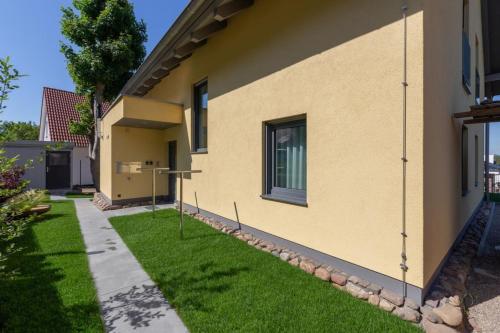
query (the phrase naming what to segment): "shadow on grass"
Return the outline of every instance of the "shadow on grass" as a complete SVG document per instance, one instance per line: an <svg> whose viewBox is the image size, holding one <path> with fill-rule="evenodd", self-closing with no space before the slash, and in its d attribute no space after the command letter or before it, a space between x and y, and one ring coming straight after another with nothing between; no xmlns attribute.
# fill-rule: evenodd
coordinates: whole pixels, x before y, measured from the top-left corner
<svg viewBox="0 0 500 333"><path fill-rule="evenodd" d="M66 216L64 214L54 213L45 213L44 215L37 220L33 222L33 224L42 223L46 221L47 221L58 218Z"/></svg>
<svg viewBox="0 0 500 333"><path fill-rule="evenodd" d="M250 271L250 268L246 266L237 268L218 269L214 261L199 264L199 270L179 271L171 275L161 274L158 283L159 287L166 292L166 296L175 308L188 308L192 310L209 313L213 310L206 306L206 302L199 298L201 294L205 298L210 298L229 291L233 287L233 283L228 283L228 278L236 278L240 273Z"/></svg>
<svg viewBox="0 0 500 333"><path fill-rule="evenodd" d="M35 224L64 214L46 214L44 218L30 225L25 231L23 236L16 242L23 250L11 256L6 265L9 271L15 271L16 275L11 278L0 278L0 332L66 332L75 331L72 323L80 321L91 313L98 311L94 304L63 305L56 284L65 278L64 272L47 261L49 257L61 257L81 254L81 251L66 251L38 254L40 247L32 228Z"/></svg>

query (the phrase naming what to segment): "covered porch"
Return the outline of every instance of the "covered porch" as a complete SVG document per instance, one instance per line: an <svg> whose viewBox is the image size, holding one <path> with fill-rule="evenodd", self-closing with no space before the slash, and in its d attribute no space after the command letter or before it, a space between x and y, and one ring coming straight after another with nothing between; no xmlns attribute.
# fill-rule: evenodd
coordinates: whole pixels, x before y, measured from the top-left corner
<svg viewBox="0 0 500 333"><path fill-rule="evenodd" d="M135 201L151 201L152 187L152 173L146 169L169 167L176 159L176 149L166 139L166 130L181 125L183 121L183 106L177 103L133 96L124 95L119 97L112 105L109 110L102 118L98 127L100 138L100 191L111 204L125 204ZM175 188L169 188L167 175L157 175L156 195L160 199L167 200L169 195L175 194Z"/></svg>

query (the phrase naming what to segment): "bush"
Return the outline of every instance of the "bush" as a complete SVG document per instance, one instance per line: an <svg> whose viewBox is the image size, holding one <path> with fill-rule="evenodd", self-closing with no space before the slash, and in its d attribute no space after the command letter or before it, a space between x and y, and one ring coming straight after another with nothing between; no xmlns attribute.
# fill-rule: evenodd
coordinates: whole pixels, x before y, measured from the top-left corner
<svg viewBox="0 0 500 333"><path fill-rule="evenodd" d="M32 221L35 217L29 214L30 209L34 207L47 198L45 191L33 190L23 192L29 182L21 179L26 169L27 165L21 166L17 165L18 157L7 158L4 151L0 149L0 276L10 275L14 273L6 270L5 262L9 256L21 250L16 244L15 240L22 235L27 224Z"/></svg>
<svg viewBox="0 0 500 333"><path fill-rule="evenodd" d="M4 202L8 199L20 193L25 189L29 182L21 179L25 172L27 165L19 166L17 164L18 156L10 158L4 155L5 151L0 149L0 203Z"/></svg>

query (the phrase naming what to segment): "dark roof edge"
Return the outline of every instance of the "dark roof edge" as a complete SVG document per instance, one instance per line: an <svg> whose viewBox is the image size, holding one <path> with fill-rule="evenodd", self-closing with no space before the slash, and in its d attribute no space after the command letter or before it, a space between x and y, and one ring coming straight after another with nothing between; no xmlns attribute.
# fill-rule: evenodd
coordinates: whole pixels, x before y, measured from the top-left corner
<svg viewBox="0 0 500 333"><path fill-rule="evenodd" d="M190 2L178 17L158 43L133 75L127 82L121 90L120 95L133 94L132 90L136 88L135 86L142 76L147 73L147 71L157 64L169 49L182 34L184 31L187 25L198 12L203 5L207 3L212 3L216 0L191 0Z"/></svg>
<svg viewBox="0 0 500 333"><path fill-rule="evenodd" d="M70 148L72 148L76 146L76 144L69 142L48 141L30 140L20 140L18 141L11 141L5 142L0 144L1 147L43 147L51 145L61 145L61 148L65 149Z"/></svg>

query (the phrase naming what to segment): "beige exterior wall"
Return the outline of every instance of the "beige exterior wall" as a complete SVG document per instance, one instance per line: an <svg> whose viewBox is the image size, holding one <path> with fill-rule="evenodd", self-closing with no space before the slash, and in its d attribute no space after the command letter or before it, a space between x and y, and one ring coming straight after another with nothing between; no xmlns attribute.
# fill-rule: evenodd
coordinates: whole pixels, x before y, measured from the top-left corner
<svg viewBox="0 0 500 333"><path fill-rule="evenodd" d="M165 124L165 126L173 126L182 123L183 117L182 107L177 104L171 103L158 99L147 99L128 96L123 96L111 109L101 121L101 147L100 151L101 161L101 192L111 199L116 200L151 197L152 189L152 174L149 170L142 173L132 172L117 172L118 163L140 162L144 168L161 167L167 167L167 144L163 141L165 129L140 128L141 124ZM167 196L167 175L157 175L158 184L155 191L158 196ZM118 125L124 120L137 124L133 127ZM152 165L145 165L146 160L154 163Z"/></svg>
<svg viewBox="0 0 500 333"><path fill-rule="evenodd" d="M99 126L100 136L100 191L110 198L111 198L113 193L112 189L113 185L113 176L115 173L115 164L112 158L112 143L119 145L112 136L112 132L113 124L117 122L123 115L123 100L120 100L105 116L100 122Z"/></svg>
<svg viewBox="0 0 500 333"><path fill-rule="evenodd" d="M228 28L215 35L189 59L167 77L146 96L182 103L185 108L185 124L165 131L164 141L178 140L178 168L202 169L203 173L194 175L185 182L185 200L194 206L196 191L200 208L235 220L233 201L237 204L241 222L251 226L382 273L400 279L401 225L401 166L403 30L400 1L313 1L257 0L253 6L230 21ZM409 263L408 281L419 287L423 282L423 194L422 190L423 132L423 62L423 18L421 1L411 1L409 23L409 78L408 123L409 137L408 148L410 163L408 169L408 249ZM261 199L263 178L263 121L306 113L308 150L307 157L307 208ZM192 85L205 78L209 81L208 154L190 154Z"/></svg>
<svg viewBox="0 0 500 333"><path fill-rule="evenodd" d="M185 182L185 202L195 206L195 192L201 209L235 220L234 201L242 223L400 280L402 185L402 118L403 26L401 18L401 1L256 0L254 5L230 20L228 28L218 33L157 85L144 97L184 104L183 124L166 130L141 129L112 126L116 121L110 113L103 121L101 183L102 191L114 200L149 196L151 175L118 175L113 168L117 160L128 161L155 160L161 167L166 165L168 140L177 140L177 165L179 169L201 169L204 173L191 175ZM478 135L480 148L483 144L482 126L469 126L470 194L461 198L460 175L460 124L450 117L453 112L466 110L474 100L464 93L461 83L461 5L457 1L409 0L408 37L408 119L407 228L408 282L423 289L482 196L482 181L474 187L474 136ZM305 114L307 121L307 208L262 199L263 183L263 122L301 114ZM191 153L191 109L193 84L208 78L208 154ZM480 42L479 1L471 0L471 40L476 32ZM158 194L166 194L166 176L159 189Z"/></svg>
<svg viewBox="0 0 500 333"><path fill-rule="evenodd" d="M480 4L480 0L470 0L470 18L471 64L472 94L467 94L462 84L462 1L450 0L424 0L424 7L424 136L424 286L428 282L483 196L483 176L484 172L483 155L484 136L483 125L469 125L468 141L469 160L468 169L469 193L462 197L461 178L461 131L462 121L452 119L452 113L468 111L470 105L474 104L475 68L476 60L475 43L476 37L479 44L478 70L483 83L484 81ZM476 135L479 141L478 183L475 187L475 149L474 139ZM481 97L485 93L481 89Z"/></svg>

